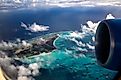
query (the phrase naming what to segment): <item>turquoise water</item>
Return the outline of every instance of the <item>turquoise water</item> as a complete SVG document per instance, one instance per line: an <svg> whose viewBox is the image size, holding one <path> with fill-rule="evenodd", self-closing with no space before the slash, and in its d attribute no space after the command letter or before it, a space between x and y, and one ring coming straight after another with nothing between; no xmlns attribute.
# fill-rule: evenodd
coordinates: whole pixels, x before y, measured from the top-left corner
<svg viewBox="0 0 121 80"><path fill-rule="evenodd" d="M56 33L60 36L53 42L53 45L58 49L56 49L49 53L43 53L39 55L35 56L30 56L32 57L22 59L23 62L29 64L33 63L37 63L41 66L40 73L42 73L37 76L35 76L35 79L38 80L109 80L113 79L116 73L115 71L108 70L104 68L103 68L97 64L94 52L94 49L91 49L86 46L78 45L77 41L79 42L80 40L83 44L90 43L88 44L93 45L92 41L90 44L91 39L89 35L84 35L86 36L82 38L80 37L74 37L69 34L73 32L64 32L60 33ZM87 41L83 39L87 39L88 37L88 40ZM75 42L74 40L75 39Z"/></svg>

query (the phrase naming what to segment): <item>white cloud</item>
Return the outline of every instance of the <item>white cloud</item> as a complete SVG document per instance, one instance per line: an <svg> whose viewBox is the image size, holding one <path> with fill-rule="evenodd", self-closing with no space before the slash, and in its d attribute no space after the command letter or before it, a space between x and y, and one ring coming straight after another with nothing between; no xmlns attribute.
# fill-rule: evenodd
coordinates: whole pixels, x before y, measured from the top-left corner
<svg viewBox="0 0 121 80"><path fill-rule="evenodd" d="M95 36L93 36L92 39L93 42L95 42Z"/></svg>
<svg viewBox="0 0 121 80"><path fill-rule="evenodd" d="M78 48L78 50L86 52L87 52L89 51L85 48Z"/></svg>
<svg viewBox="0 0 121 80"><path fill-rule="evenodd" d="M95 23L91 21L87 21L87 26L85 25L80 25L82 26L82 30L84 34L91 33L89 34L96 33L97 26L99 25L100 21L96 23Z"/></svg>
<svg viewBox="0 0 121 80"><path fill-rule="evenodd" d="M28 47L33 46L31 44L24 40L17 39L17 41L16 39L17 43L12 42L8 42L2 41L0 44L0 48L1 50L8 49L17 48L24 47Z"/></svg>
<svg viewBox="0 0 121 80"><path fill-rule="evenodd" d="M29 67L30 69L34 70L39 69L39 65L36 63L32 63L34 64L30 64Z"/></svg>
<svg viewBox="0 0 121 80"><path fill-rule="evenodd" d="M47 1L48 6L49 5L52 5L62 7L69 7L76 6L89 7L103 6L121 6L121 2L120 1L108 0L110 1L104 0L106 1L102 0L97 0L99 1L95 0L85 0L87 1L83 0L51 0ZM60 2L61 2L61 3L60 4Z"/></svg>
<svg viewBox="0 0 121 80"><path fill-rule="evenodd" d="M38 69L36 69L32 71L32 75L35 76L39 74L40 73Z"/></svg>
<svg viewBox="0 0 121 80"><path fill-rule="evenodd" d="M70 40L75 42L78 46L82 47L84 48L79 48L80 51L87 51L85 49L87 48L93 50L95 49L94 44L95 40L95 36L96 32L98 26L101 21L96 22L98 23L95 22L95 23L92 21L87 21L87 25L82 25L81 23L81 32L78 32L74 31L76 32L71 32L69 36L70 38L71 36ZM115 19L115 18L112 14L108 14L105 19ZM74 38L79 38L82 40L78 41ZM86 40L88 41L85 41Z"/></svg>
<svg viewBox="0 0 121 80"><path fill-rule="evenodd" d="M96 30L100 22L99 20L97 23L95 23L92 21L87 21L87 27L86 25L82 25L81 24L83 33L92 33L92 31L95 35L96 31ZM105 19L115 19L115 18L112 14L108 14ZM94 39L93 38L93 40L94 40Z"/></svg>
<svg viewBox="0 0 121 80"><path fill-rule="evenodd" d="M30 78L26 76L19 76L17 80L32 80L31 76ZM34 80L34 79L33 78L33 80Z"/></svg>
<svg viewBox="0 0 121 80"><path fill-rule="evenodd" d="M91 40L88 40L91 41L92 40L94 43L95 41L95 36L97 28L100 22L99 20L97 23L95 23L92 21L87 21L87 25L81 25L82 29L81 27L82 31L82 33L85 35L89 35L87 34L92 35L91 38ZM105 19L115 19L115 18L112 14L108 14ZM86 46L90 49L94 49L94 44L93 46L89 44L91 42L87 42L89 43L86 43Z"/></svg>
<svg viewBox="0 0 121 80"><path fill-rule="evenodd" d="M15 47L19 46L18 45L14 43L10 42L8 42L2 41L0 44L0 49L9 49Z"/></svg>
<svg viewBox="0 0 121 80"><path fill-rule="evenodd" d="M79 46L85 47L86 45L80 41L78 43Z"/></svg>
<svg viewBox="0 0 121 80"><path fill-rule="evenodd" d="M31 69L28 67L23 66L25 65L19 66L20 65L15 66L12 64L10 63L14 61L14 59L7 56L8 52L7 55L5 52L1 51L0 52L0 68L2 66L6 71L4 72L9 73L10 73L11 77L9 78L13 78L11 79L15 80L16 77L18 77L17 79L20 80L34 80L33 77L27 77L32 75L35 76L39 73L39 67L40 69L39 65L35 64L37 63L33 64L29 64L31 65ZM14 44L16 43L2 41L0 44L0 49L12 49L14 46L14 48L17 47L22 47L22 46L26 47L32 45L24 40L17 39L18 43ZM18 76L17 75L18 73Z"/></svg>
<svg viewBox="0 0 121 80"><path fill-rule="evenodd" d="M82 33L78 32L71 32L69 36L72 37L77 37L84 38L86 36Z"/></svg>
<svg viewBox="0 0 121 80"><path fill-rule="evenodd" d="M26 47L31 46L31 44L26 42L25 40L22 40L22 45Z"/></svg>
<svg viewBox="0 0 121 80"><path fill-rule="evenodd" d="M40 72L39 73L40 65L38 65L37 63L29 64L29 66L28 67L20 66L17 67L18 68L18 80L34 80L34 78L32 76L35 76L38 75ZM31 77L30 77L31 76Z"/></svg>
<svg viewBox="0 0 121 80"><path fill-rule="evenodd" d="M31 70L28 70L30 69L23 67L25 66L18 66L18 70L19 68L18 72L18 76L26 76L31 75Z"/></svg>
<svg viewBox="0 0 121 80"><path fill-rule="evenodd" d="M95 47L87 43L86 46L87 44L88 48L93 50L94 48L95 50Z"/></svg>
<svg viewBox="0 0 121 80"><path fill-rule="evenodd" d="M41 65L36 64L38 63L34 63L29 65L29 69L33 70L32 71L32 75L35 76L39 74L39 72L40 74L39 69Z"/></svg>
<svg viewBox="0 0 121 80"><path fill-rule="evenodd" d="M106 19L115 19L115 18L112 14L108 14L106 17Z"/></svg>
<svg viewBox="0 0 121 80"><path fill-rule="evenodd" d="M31 31L32 32L37 32L48 31L49 30L49 26L38 25L37 23L33 23L32 25L27 25L22 22L21 25L21 26L27 30Z"/></svg>
<svg viewBox="0 0 121 80"><path fill-rule="evenodd" d="M119 0L9 0L10 1L8 4L8 0L4 0L0 1L1 5L5 6L3 7L4 9L4 7L9 8L11 4L11 7L16 8L20 8L21 6L26 7L31 7L29 8L34 7L38 6L36 5L41 5L42 3L42 6L46 7L47 6L52 7L53 5L53 7L57 6L62 7L69 7L76 6L89 7L104 6L121 6L121 1ZM28 6L25 6L26 5Z"/></svg>
<svg viewBox="0 0 121 80"><path fill-rule="evenodd" d="M18 0L12 0L16 3L22 3L22 1Z"/></svg>

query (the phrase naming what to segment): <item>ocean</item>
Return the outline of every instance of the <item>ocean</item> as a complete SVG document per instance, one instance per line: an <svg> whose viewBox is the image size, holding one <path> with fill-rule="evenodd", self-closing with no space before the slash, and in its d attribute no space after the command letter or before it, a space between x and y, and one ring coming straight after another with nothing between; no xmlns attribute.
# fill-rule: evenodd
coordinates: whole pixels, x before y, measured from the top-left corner
<svg viewBox="0 0 121 80"><path fill-rule="evenodd" d="M117 18L119 18L121 17L120 12L121 14L121 8L117 6L110 6L102 7L104 6L90 7L46 7L40 6L42 7L32 8L24 8L16 9L0 10L0 40L15 40L16 38L25 39L29 39L38 36L50 33L64 31L80 31L81 27L81 24L86 24L87 21L90 21L97 22L101 20L104 20L107 14L111 13L112 14ZM42 25L49 26L50 28L48 31L33 33L29 31L28 31L21 27L21 22L23 22L30 25L34 23L35 22L40 25Z"/></svg>

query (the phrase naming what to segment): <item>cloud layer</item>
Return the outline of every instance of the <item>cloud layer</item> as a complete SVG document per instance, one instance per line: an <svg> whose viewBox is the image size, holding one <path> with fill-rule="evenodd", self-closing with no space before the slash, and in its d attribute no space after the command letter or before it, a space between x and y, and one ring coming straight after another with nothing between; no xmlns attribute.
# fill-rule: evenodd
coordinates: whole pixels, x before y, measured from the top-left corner
<svg viewBox="0 0 121 80"><path fill-rule="evenodd" d="M41 5L42 6L44 7L47 6L45 7L50 6L48 7L52 6L67 7L78 6L89 7L104 6L121 6L121 1L119 0L8 0L10 1L6 0L0 0L0 4L1 8L4 8L2 9L7 8L11 8L9 7L14 8L21 8L25 7L23 8L27 7L31 7L29 8L34 7L36 7Z"/></svg>

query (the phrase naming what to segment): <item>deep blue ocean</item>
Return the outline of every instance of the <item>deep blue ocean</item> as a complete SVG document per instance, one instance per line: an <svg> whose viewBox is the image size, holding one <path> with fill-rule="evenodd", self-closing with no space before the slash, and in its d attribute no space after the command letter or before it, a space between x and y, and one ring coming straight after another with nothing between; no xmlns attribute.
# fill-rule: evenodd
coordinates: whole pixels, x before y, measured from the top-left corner
<svg viewBox="0 0 121 80"><path fill-rule="evenodd" d="M104 20L107 14L111 13L112 14L117 18L119 18L121 17L120 12L121 14L121 7L108 6L106 7L99 6L95 7L61 7L46 7L28 8L12 9L4 10L0 10L0 40L13 40L17 38L26 39L28 39L39 35L43 35L49 33L57 32L62 31L71 31L80 30L81 24L86 24L87 21L90 20L94 22L97 22L101 20ZM26 31L25 29L21 27L21 22L23 22L27 24L33 24L35 21L38 24L48 26L50 27L49 31L34 33L33 32L31 36L30 33L31 33L30 31Z"/></svg>

